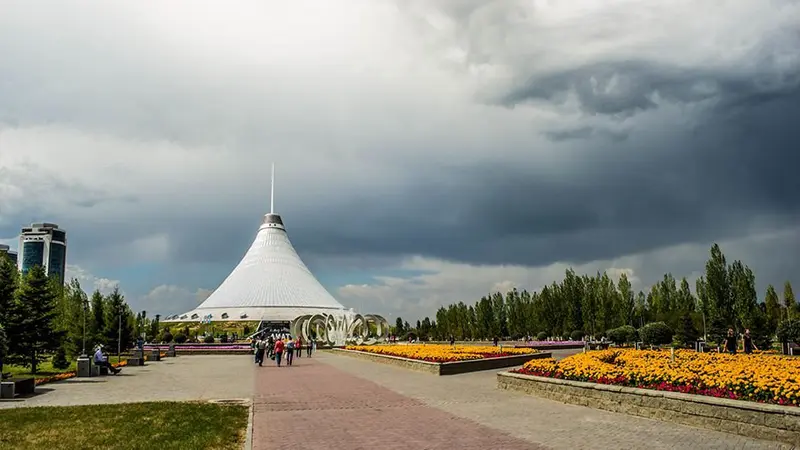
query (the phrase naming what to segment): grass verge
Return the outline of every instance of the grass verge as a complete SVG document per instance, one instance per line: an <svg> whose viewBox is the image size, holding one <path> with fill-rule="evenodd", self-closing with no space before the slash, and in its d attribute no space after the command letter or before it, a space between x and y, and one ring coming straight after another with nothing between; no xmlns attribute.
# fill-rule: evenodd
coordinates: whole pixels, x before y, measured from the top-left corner
<svg viewBox="0 0 800 450"><path fill-rule="evenodd" d="M217 450L240 449L244 442L248 418L248 406L190 402L151 402L113 405L89 405L85 406L16 408L0 410L0 448L15 449L38 449L49 448L67 450L93 448L178 450L187 449L212 449Z"/></svg>

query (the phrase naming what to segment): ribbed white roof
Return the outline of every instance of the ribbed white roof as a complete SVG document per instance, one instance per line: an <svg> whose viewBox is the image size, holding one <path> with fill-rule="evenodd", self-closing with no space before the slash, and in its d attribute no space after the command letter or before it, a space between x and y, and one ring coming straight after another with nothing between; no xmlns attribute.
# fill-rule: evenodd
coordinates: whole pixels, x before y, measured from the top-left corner
<svg viewBox="0 0 800 450"><path fill-rule="evenodd" d="M289 308L294 313L315 313L314 309L345 309L342 305L324 288L305 265L291 244L279 214L267 214L251 246L240 262L216 290L195 311L202 314L203 310L212 309L218 311L222 308L230 311L231 316L238 315L238 308Z"/></svg>

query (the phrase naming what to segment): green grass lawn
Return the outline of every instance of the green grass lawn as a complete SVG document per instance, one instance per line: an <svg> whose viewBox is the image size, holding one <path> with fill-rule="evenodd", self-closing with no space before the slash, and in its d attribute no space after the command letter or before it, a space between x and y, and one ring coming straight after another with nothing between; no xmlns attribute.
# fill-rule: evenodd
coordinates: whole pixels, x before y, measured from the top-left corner
<svg viewBox="0 0 800 450"><path fill-rule="evenodd" d="M77 371L77 361L72 361L67 369L57 369L53 367L49 359L38 364L36 374L31 374L29 367L25 367L7 364L3 365L3 373L12 373L12 376L28 377L32 376L35 378L48 378L61 373L72 372ZM118 359L115 355L109 356L109 361L113 364L118 363ZM122 354L121 359L122 361L127 360L127 356Z"/></svg>
<svg viewBox="0 0 800 450"><path fill-rule="evenodd" d="M49 360L40 363L37 368L37 374L30 374L30 368L20 366L5 364L3 367L3 372L7 373L9 372L13 374L12 376L21 376L26 377L33 376L36 378L47 378L58 374L77 370L77 361L72 362L67 369L58 369L54 368Z"/></svg>
<svg viewBox="0 0 800 450"><path fill-rule="evenodd" d="M240 449L244 442L248 418L248 406L204 403L153 402L115 405L17 408L0 410L0 449L56 449L63 450L96 448L177 450L190 449Z"/></svg>

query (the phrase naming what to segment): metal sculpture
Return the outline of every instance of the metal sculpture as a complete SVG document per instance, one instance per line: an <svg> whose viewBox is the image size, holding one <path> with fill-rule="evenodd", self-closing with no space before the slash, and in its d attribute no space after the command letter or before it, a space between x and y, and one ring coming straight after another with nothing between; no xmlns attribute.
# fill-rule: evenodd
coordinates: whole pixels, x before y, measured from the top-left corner
<svg viewBox="0 0 800 450"><path fill-rule="evenodd" d="M355 313L352 309L341 313L325 313L301 316L292 321L291 332L292 336L299 336L308 341L313 339L324 345L341 346L353 343L359 345L369 345L388 340L389 326L388 322L383 316L370 314L364 315Z"/></svg>

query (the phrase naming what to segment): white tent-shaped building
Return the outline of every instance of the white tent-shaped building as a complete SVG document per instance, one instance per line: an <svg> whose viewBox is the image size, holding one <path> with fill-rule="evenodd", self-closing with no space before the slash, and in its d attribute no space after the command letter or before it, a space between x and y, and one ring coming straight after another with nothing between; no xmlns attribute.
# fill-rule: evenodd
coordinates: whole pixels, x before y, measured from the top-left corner
<svg viewBox="0 0 800 450"><path fill-rule="evenodd" d="M344 307L323 287L302 261L289 239L281 216L274 213L274 165L270 213L264 216L253 243L240 262L214 292L203 302L192 311L166 317L163 321L170 322L202 321L207 322L230 321L256 321L291 325L294 334L308 335L313 334L337 345L351 339L366 341L371 329L377 329L380 336L388 333L388 324L383 317L374 315L362 316Z"/></svg>
<svg viewBox="0 0 800 450"><path fill-rule="evenodd" d="M222 321L291 321L300 316L326 313L330 314L343 313L345 309L319 282L302 261L290 242L281 217L277 214L270 213L265 215L252 245L239 263L222 283L205 301L192 311L177 316L171 316L169 320L176 321L199 320Z"/></svg>

